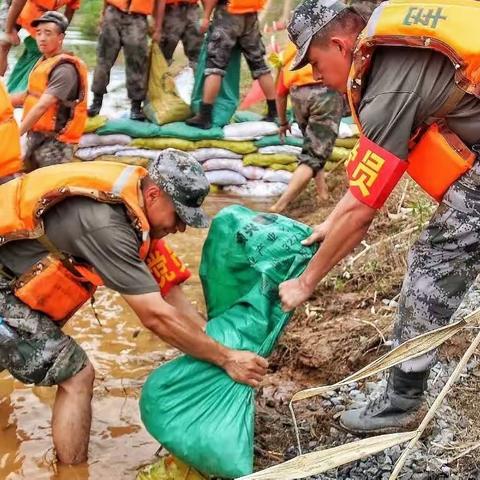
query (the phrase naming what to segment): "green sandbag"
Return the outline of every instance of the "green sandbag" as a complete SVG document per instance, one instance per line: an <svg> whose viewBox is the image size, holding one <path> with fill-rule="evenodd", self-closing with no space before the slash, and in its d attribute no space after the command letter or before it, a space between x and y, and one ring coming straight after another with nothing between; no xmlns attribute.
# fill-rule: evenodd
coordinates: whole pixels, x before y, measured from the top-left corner
<svg viewBox="0 0 480 480"><path fill-rule="evenodd" d="M102 127L95 132L99 135L120 134L124 134L134 138L147 138L159 136L161 126L148 122L144 122L128 119L130 118L122 118L118 119L110 120Z"/></svg>
<svg viewBox="0 0 480 480"><path fill-rule="evenodd" d="M39 50L35 39L29 36L24 39L24 51L16 63L9 77L7 84L8 93L15 93L27 91L28 85L28 81L30 73L42 55Z"/></svg>
<svg viewBox="0 0 480 480"><path fill-rule="evenodd" d="M169 148L173 148L178 150L187 151L192 151L197 148L194 142L186 140L174 138L137 138L130 143L131 146L139 148L143 148L155 150L163 150Z"/></svg>
<svg viewBox="0 0 480 480"><path fill-rule="evenodd" d="M208 129L202 129L190 126L183 122L175 122L167 124L160 127L158 134L159 137L168 137L177 138L195 141L206 139L223 139L224 136L223 129L219 127L215 127Z"/></svg>
<svg viewBox="0 0 480 480"><path fill-rule="evenodd" d="M265 154L253 153L244 156L243 161L244 166L251 166L268 167L273 164L280 164L285 165L297 162L298 159L296 155L286 154Z"/></svg>
<svg viewBox="0 0 480 480"><path fill-rule="evenodd" d="M191 111L190 106L181 99L176 89L174 78L171 74L167 63L159 46L156 42L152 42L150 58L150 65L147 94L144 104L143 110L147 118L152 122L161 125L173 122L185 120L191 116Z"/></svg>
<svg viewBox="0 0 480 480"><path fill-rule="evenodd" d="M303 139L301 138L290 136L286 136L284 141L281 140L279 135L269 135L262 138L255 142L255 144L258 148L270 146L287 145L301 147L303 147Z"/></svg>
<svg viewBox="0 0 480 480"><path fill-rule="evenodd" d="M223 77L220 91L215 101L212 114L212 119L213 125L223 127L229 123L236 110L239 103L240 91L240 81L241 53L240 48L237 46L232 49L229 63L227 67L225 76ZM204 72L206 68L207 52L207 43L208 39L206 38L202 46L195 72L195 81L193 90L191 107L194 112L198 113L202 100L205 77Z"/></svg>
<svg viewBox="0 0 480 480"><path fill-rule="evenodd" d="M236 123L240 123L254 121L261 121L263 117L259 114L254 112L248 111L237 111L234 115L232 119L232 121Z"/></svg>
<svg viewBox="0 0 480 480"><path fill-rule="evenodd" d="M282 310L278 295L278 285L287 279L299 276L315 252L316 248L303 246L300 242L313 231L307 226L280 215L258 213L241 206L231 206L222 210L213 221L203 250L200 271L208 312L207 335L229 348L251 351L268 358L292 314ZM224 478L235 478L252 473L253 467L254 405L255 389L235 382L221 368L188 356L182 356L163 365L150 374L143 388L140 401L141 417L148 431L170 452L202 473Z"/></svg>
<svg viewBox="0 0 480 480"><path fill-rule="evenodd" d="M219 148L226 149L238 154L245 155L257 151L257 148L252 141L239 141L217 140L202 140L196 142L196 148Z"/></svg>

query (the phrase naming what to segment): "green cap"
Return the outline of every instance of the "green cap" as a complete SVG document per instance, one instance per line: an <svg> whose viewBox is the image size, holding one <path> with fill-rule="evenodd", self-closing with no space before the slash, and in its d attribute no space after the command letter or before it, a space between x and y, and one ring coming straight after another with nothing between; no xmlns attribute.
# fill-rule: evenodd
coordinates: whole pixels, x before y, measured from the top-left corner
<svg viewBox="0 0 480 480"><path fill-rule="evenodd" d="M185 152L174 149L166 149L160 153L156 159L150 162L148 169L150 179L154 182L168 194L174 203L177 214L187 225L198 228L206 228L209 224L210 220L207 214L200 208L205 198L209 192L210 186L202 167L193 157Z"/></svg>

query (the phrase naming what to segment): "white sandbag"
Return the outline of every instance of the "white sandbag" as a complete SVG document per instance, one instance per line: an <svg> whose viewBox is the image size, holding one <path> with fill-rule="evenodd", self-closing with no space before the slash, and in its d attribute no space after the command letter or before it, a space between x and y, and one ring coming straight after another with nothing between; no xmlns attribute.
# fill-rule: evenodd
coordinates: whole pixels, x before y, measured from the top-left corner
<svg viewBox="0 0 480 480"><path fill-rule="evenodd" d="M261 167L251 166L242 166L242 169L240 173L248 180L260 180L264 177L265 169Z"/></svg>
<svg viewBox="0 0 480 480"><path fill-rule="evenodd" d="M253 121L251 122L244 122L227 125L223 128L225 140L241 141L257 139L267 135L278 134L279 128L274 122L258 121Z"/></svg>
<svg viewBox="0 0 480 480"><path fill-rule="evenodd" d="M338 138L347 138L354 137L359 135L359 131L357 126L355 125L357 124L350 124L343 121L341 121L339 127L339 131Z"/></svg>
<svg viewBox="0 0 480 480"><path fill-rule="evenodd" d="M300 147L288 145L279 145L275 146L271 146L263 147L259 148L258 153L265 154L274 154L283 153L287 154L300 155L302 151L302 148Z"/></svg>
<svg viewBox="0 0 480 480"><path fill-rule="evenodd" d="M303 138L303 135L301 130L297 123L293 123L291 126L289 134L294 137Z"/></svg>
<svg viewBox="0 0 480 480"><path fill-rule="evenodd" d="M194 86L194 72L192 68L186 67L179 72L174 78L175 85L177 93L184 102L189 105L191 104L191 99Z"/></svg>
<svg viewBox="0 0 480 480"><path fill-rule="evenodd" d="M201 148L188 153L190 153L198 162L203 162L207 160L218 158L223 159L241 159L242 155L238 154L226 149L218 148Z"/></svg>
<svg viewBox="0 0 480 480"><path fill-rule="evenodd" d="M79 148L88 147L118 145L127 145L131 143L132 139L130 136L121 134L103 135L99 135L92 133L82 135L79 141Z"/></svg>
<svg viewBox="0 0 480 480"><path fill-rule="evenodd" d="M155 160L162 151L162 150L139 149L129 149L127 150L123 150L116 153L116 156L123 156L140 157L152 160Z"/></svg>
<svg viewBox="0 0 480 480"><path fill-rule="evenodd" d="M247 182L246 178L244 176L237 172L229 170L214 170L205 172L206 177L211 184L223 186L230 185L241 185Z"/></svg>
<svg viewBox="0 0 480 480"><path fill-rule="evenodd" d="M122 151L128 149L129 147L122 145L113 145L109 146L101 146L81 148L77 149L74 155L82 160L87 161L93 160L98 157L102 155L115 155L118 151Z"/></svg>
<svg viewBox="0 0 480 480"><path fill-rule="evenodd" d="M263 177L263 181L274 182L281 182L287 184L290 182L293 175L294 174L290 172L285 170L281 170L265 169L265 172Z"/></svg>
<svg viewBox="0 0 480 480"><path fill-rule="evenodd" d="M223 187L223 191L230 194L235 195L251 197L268 197L281 195L287 188L287 184L280 182L265 182L261 180L252 180L243 185L231 185Z"/></svg>
<svg viewBox="0 0 480 480"><path fill-rule="evenodd" d="M242 174L243 164L242 159L222 159L216 158L218 159L211 159L206 161L202 164L204 171L223 170L230 170L235 171Z"/></svg>

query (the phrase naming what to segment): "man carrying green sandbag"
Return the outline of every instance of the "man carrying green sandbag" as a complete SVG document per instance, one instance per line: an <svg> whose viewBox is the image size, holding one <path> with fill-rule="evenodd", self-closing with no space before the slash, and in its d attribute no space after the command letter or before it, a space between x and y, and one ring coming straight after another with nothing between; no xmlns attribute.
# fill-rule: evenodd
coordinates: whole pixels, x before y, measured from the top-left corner
<svg viewBox="0 0 480 480"><path fill-rule="evenodd" d="M185 123L199 128L208 129L212 127L212 110L221 87L232 52L235 46L239 46L245 57L253 78L258 80L267 100L268 111L265 120L274 121L277 115L275 96L275 88L272 76L264 58L265 48L261 36L257 14L263 7L265 0L204 0L204 16L201 26L201 31L205 32L209 29L207 41L207 58L202 102L198 113ZM215 8L214 16L210 24L210 16Z"/></svg>

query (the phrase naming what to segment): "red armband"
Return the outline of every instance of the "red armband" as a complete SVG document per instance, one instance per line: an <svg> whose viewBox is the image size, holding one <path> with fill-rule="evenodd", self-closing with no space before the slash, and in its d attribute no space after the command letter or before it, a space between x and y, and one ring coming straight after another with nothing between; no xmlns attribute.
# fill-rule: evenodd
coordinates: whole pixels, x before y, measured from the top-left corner
<svg viewBox="0 0 480 480"><path fill-rule="evenodd" d="M184 264L164 241L158 240L152 240L149 253L145 261L150 270L157 282L160 288L162 296L166 296L172 287L180 284L187 280L191 275L191 273Z"/></svg>
<svg viewBox="0 0 480 480"><path fill-rule="evenodd" d="M408 167L408 163L402 160L362 135L360 139L352 150L346 165L347 174L349 181L349 190L357 200L375 209L381 208L392 191Z"/></svg>

